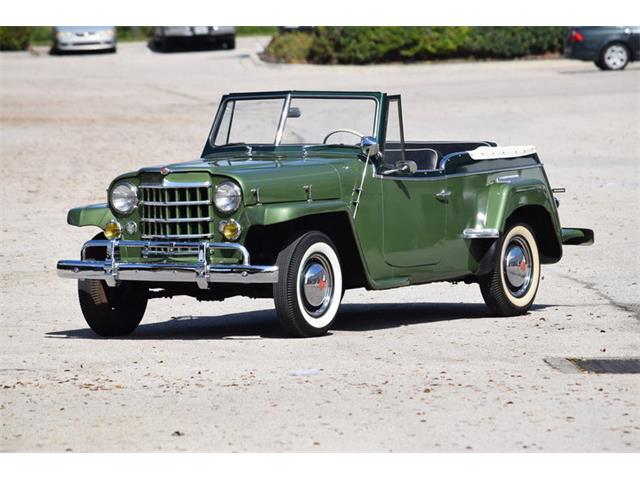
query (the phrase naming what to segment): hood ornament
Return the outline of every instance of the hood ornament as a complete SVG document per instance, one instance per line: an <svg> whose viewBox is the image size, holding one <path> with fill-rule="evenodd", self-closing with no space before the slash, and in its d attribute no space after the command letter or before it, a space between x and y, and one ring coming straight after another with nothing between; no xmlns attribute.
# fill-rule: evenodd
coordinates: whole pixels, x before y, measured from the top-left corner
<svg viewBox="0 0 640 480"><path fill-rule="evenodd" d="M169 168L168 168L164 166L162 167L161 167L159 171L161 175L165 176L172 172L171 171Z"/></svg>

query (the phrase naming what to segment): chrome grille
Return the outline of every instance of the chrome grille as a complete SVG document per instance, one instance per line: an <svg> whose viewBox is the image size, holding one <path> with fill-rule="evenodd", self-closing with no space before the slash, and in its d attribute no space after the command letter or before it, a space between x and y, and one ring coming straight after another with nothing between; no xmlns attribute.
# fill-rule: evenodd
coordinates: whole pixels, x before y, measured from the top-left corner
<svg viewBox="0 0 640 480"><path fill-rule="evenodd" d="M209 183L188 183L182 184L173 182L169 185L163 184L143 184L139 185L141 213L141 239L146 240L185 242L191 242L210 239L212 235L210 228L212 217L212 209ZM145 253L149 255L175 256L182 255L197 255L197 248L172 247L150 248Z"/></svg>

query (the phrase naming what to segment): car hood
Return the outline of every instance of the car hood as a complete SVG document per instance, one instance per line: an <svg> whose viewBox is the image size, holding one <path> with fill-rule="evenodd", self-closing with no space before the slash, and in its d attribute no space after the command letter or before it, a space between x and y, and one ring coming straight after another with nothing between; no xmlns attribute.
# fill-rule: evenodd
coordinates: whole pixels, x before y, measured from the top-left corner
<svg viewBox="0 0 640 480"><path fill-rule="evenodd" d="M343 186L352 181L361 162L352 154L317 155L251 154L237 154L231 154L210 156L187 162L159 165L145 168L118 177L114 182L125 178L140 177L143 182L159 183L164 179L177 182L188 181L186 173L190 179L204 178L208 175L216 177L225 177L238 183L242 189L245 205L255 204L259 198L260 203L294 202L298 201L336 199L343 196Z"/></svg>

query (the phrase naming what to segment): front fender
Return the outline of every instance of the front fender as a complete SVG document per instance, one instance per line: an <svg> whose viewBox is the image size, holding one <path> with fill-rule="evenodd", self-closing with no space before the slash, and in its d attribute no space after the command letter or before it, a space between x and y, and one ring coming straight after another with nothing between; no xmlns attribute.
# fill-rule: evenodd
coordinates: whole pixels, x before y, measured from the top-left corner
<svg viewBox="0 0 640 480"><path fill-rule="evenodd" d="M113 218L113 215L109 208L107 203L102 203L78 207L70 209L67 215L67 222L68 224L80 227L85 226L95 226L103 229L109 221Z"/></svg>
<svg viewBox="0 0 640 480"><path fill-rule="evenodd" d="M317 214L337 212L346 212L351 213L346 203L340 200L320 200L322 201L300 202L293 202L273 204L265 204L252 206L246 208L246 213L251 225L271 225L297 219L305 216Z"/></svg>

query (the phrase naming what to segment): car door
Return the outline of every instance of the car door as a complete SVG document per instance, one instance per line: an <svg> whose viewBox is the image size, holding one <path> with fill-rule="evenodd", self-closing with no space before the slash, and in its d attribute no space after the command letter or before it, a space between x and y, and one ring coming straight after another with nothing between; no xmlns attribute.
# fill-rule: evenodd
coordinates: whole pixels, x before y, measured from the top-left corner
<svg viewBox="0 0 640 480"><path fill-rule="evenodd" d="M390 265L398 267L409 267L434 265L440 262L446 224L446 181L443 175L439 174L433 177L418 178L414 177L401 178L397 176L387 176L382 178L383 186L383 240L385 261Z"/></svg>
<svg viewBox="0 0 640 480"><path fill-rule="evenodd" d="M385 262L394 267L412 267L434 265L440 262L446 226L446 212L447 200L446 179L441 171L418 172L411 174L400 172L392 172L394 165L389 162L405 159L401 104L399 97L388 97L385 139L383 155L385 160L378 172L382 187L383 247Z"/></svg>

